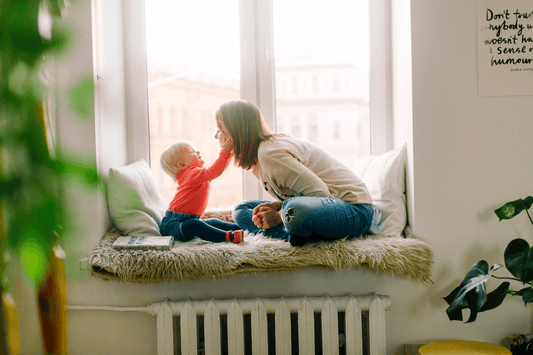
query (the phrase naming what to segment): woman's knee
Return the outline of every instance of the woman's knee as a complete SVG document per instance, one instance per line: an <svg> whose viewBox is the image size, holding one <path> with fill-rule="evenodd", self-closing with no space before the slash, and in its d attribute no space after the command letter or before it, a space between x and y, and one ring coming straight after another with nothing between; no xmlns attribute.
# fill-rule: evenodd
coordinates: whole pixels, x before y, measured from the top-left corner
<svg viewBox="0 0 533 355"><path fill-rule="evenodd" d="M304 202L298 199L290 199L285 202L282 207L280 211L280 216L285 227L285 228L289 234L301 234L305 230L305 226L310 218L312 218L313 208Z"/></svg>
<svg viewBox="0 0 533 355"><path fill-rule="evenodd" d="M239 223L237 221L243 218L249 218L251 219L253 209L260 204L267 201L253 200L249 200L241 202L235 206L232 212L232 218L235 223Z"/></svg>
<svg viewBox="0 0 533 355"><path fill-rule="evenodd" d="M306 219L310 217L315 209L306 201L299 198L294 198L288 200L284 202L280 210L280 215L284 223L290 223L295 220Z"/></svg>
<svg viewBox="0 0 533 355"><path fill-rule="evenodd" d="M246 212L250 209L249 208L243 201L235 206L232 212L232 218L235 223L238 223L239 220L243 218L243 213L248 213Z"/></svg>
<svg viewBox="0 0 533 355"><path fill-rule="evenodd" d="M247 205L247 201L244 201L239 203L233 208L232 213L232 217L235 222L235 215L241 213L241 211L248 210L249 208Z"/></svg>

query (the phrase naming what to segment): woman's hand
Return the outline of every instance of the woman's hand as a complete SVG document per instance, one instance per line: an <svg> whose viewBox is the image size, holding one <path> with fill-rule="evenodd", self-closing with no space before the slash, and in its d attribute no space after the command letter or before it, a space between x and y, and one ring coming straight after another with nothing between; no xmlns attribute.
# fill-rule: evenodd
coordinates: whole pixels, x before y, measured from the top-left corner
<svg viewBox="0 0 533 355"><path fill-rule="evenodd" d="M264 203L257 206L253 211L253 215L252 220L257 227L261 228L265 231L272 228L282 224L282 220L278 211L281 209L281 203L276 201Z"/></svg>

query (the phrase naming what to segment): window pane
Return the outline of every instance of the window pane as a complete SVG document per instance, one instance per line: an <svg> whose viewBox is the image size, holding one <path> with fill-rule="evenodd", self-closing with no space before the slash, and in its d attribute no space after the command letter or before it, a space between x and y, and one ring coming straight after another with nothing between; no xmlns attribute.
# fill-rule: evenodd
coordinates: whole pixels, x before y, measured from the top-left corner
<svg viewBox="0 0 533 355"><path fill-rule="evenodd" d="M159 162L162 151L169 145L178 140L188 140L199 151L207 167L217 159L220 149L219 143L214 137L216 131L215 112L219 105L229 100L240 98L239 23L239 7L238 0L172 0L150 0L145 2L147 42L149 116L150 134L150 152L151 168L165 198L169 204L176 191L176 184L161 170ZM242 200L242 171L232 164L223 174L212 182L208 207L231 205Z"/></svg>
<svg viewBox="0 0 533 355"><path fill-rule="evenodd" d="M367 0L330 0L325 7L323 2L305 2L305 11L300 0L273 0L274 43L276 86L276 115L278 132L286 132L320 145L345 163L348 167L352 167L356 158L370 154L369 64L369 38L368 5Z"/></svg>

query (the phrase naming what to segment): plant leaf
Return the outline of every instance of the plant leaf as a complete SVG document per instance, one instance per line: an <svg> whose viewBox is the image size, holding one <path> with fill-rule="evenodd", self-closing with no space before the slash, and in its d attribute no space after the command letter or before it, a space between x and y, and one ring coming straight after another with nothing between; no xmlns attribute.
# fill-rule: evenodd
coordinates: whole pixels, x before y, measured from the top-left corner
<svg viewBox="0 0 533 355"><path fill-rule="evenodd" d="M5 196L9 196L13 195L15 191L21 187L22 183L21 178L17 177L7 180L0 176L0 196L4 197Z"/></svg>
<svg viewBox="0 0 533 355"><path fill-rule="evenodd" d="M99 183L101 179L101 177L98 173L94 164L87 160L79 158L75 161L64 158L61 161L57 160L53 163L53 168L58 175L64 174L65 173L78 178L82 181L88 185L95 185Z"/></svg>
<svg viewBox="0 0 533 355"><path fill-rule="evenodd" d="M479 260L469 271L459 286L456 288L447 296L444 299L449 305L446 311L450 320L463 320L462 313L462 309L469 308L471 312L467 323L475 321L478 312L493 309L503 302L504 295L503 294L504 284L490 294L490 300L486 292L485 283L494 271L501 267L501 265L495 264L489 271L488 264L485 260ZM504 287L507 289L508 285Z"/></svg>
<svg viewBox="0 0 533 355"><path fill-rule="evenodd" d="M510 273L519 280L525 283L529 281L533 280L533 248L530 248L528 242L522 239L513 239L508 245L505 250L504 255L505 264Z"/></svg>
<svg viewBox="0 0 533 355"><path fill-rule="evenodd" d="M82 79L77 79L75 86L71 90L71 103L75 110L80 116L85 118L90 117L91 111L94 106L94 83L92 77L87 77Z"/></svg>
<svg viewBox="0 0 533 355"><path fill-rule="evenodd" d="M522 296L523 299L526 306L527 306L527 303L533 303L533 290L531 287L528 287L524 288L519 291L517 291L515 295L520 296Z"/></svg>
<svg viewBox="0 0 533 355"><path fill-rule="evenodd" d="M528 196L528 197L509 202L505 204L499 208L494 211L498 217L500 221L503 219L510 219L514 217L520 213L524 210L528 210L533 204L533 196Z"/></svg>
<svg viewBox="0 0 533 355"><path fill-rule="evenodd" d="M503 282L498 288L488 294L487 295L487 300L485 304L479 311L480 312L487 311L495 308L499 306L504 300L509 291L510 282Z"/></svg>

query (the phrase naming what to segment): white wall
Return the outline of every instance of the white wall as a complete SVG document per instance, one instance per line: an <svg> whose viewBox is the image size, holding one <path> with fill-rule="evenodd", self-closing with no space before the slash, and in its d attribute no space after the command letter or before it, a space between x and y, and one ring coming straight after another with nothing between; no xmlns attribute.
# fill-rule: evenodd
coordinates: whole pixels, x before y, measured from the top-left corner
<svg viewBox="0 0 533 355"><path fill-rule="evenodd" d="M281 275L255 275L218 280L148 285L108 282L88 277L72 280L68 283L68 303L74 305L107 305L144 306L167 297L171 299L291 295L353 292L359 294L374 291L392 296L392 309L387 314L388 354L400 354L404 343L445 339L470 339L497 343L511 334L531 332L531 311L525 309L521 299L509 299L497 310L479 314L477 323L469 324L449 321L445 313L446 303L442 300L460 281L472 264L483 258L492 263L503 262L503 250L509 241L516 237L528 238L532 232L525 217L499 223L492 210L505 202L531 194L529 187L533 170L531 159L533 143L526 133L533 132L533 122L529 113L533 97L477 97L476 4L474 0L394 0L392 16L395 37L393 74L394 84L395 146L406 140L409 144L410 216L415 232L429 241L435 251L434 284L427 287L416 281L382 275L357 269L334 272L303 270ZM69 354L150 354L156 351L155 319L148 314L72 311L68 315ZM123 100L119 90L109 93L111 99ZM124 155L123 143L115 145L115 154ZM411 36L401 24L411 22ZM24 348L22 353L36 353L30 348ZM413 50L407 53L409 41Z"/></svg>
<svg viewBox="0 0 533 355"><path fill-rule="evenodd" d="M412 327L407 335L409 339L456 338L498 342L512 333L531 333L531 310L525 308L521 299L507 299L503 305L494 311L480 314L476 323L466 325L448 321L444 312L446 305L441 299L459 284L468 269L481 258L491 263L503 263L503 251L508 242L519 236L531 241L532 228L525 214L513 220L500 222L492 211L504 203L531 194L532 159L533 143L530 137L533 127L531 112L533 100L532 96L512 97L479 97L477 93L477 52L476 1L453 0L447 1L411 0L412 56L413 158L415 231L427 239L435 250L435 263L433 273L435 285L412 296L421 302L415 314L407 318ZM501 283L490 280L493 288ZM414 306L413 301L408 301L406 306ZM513 289L520 289L523 285L517 284Z"/></svg>

